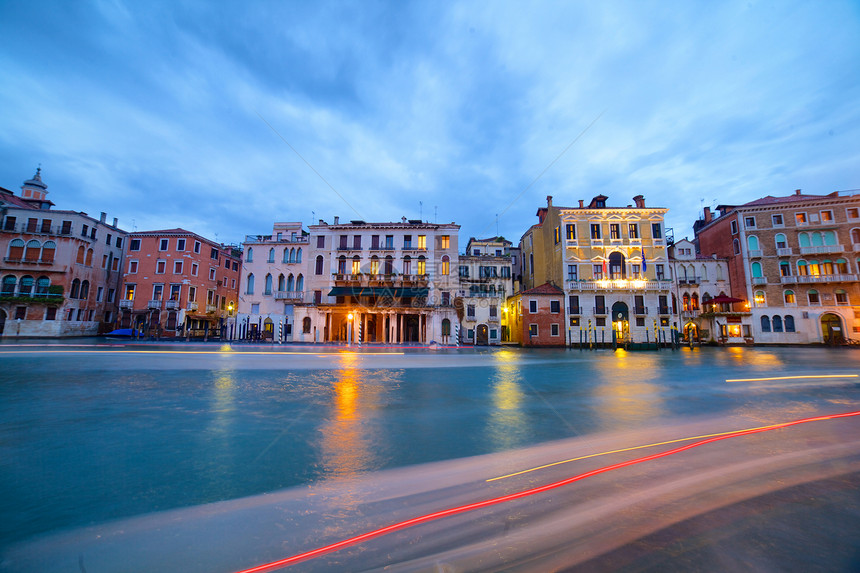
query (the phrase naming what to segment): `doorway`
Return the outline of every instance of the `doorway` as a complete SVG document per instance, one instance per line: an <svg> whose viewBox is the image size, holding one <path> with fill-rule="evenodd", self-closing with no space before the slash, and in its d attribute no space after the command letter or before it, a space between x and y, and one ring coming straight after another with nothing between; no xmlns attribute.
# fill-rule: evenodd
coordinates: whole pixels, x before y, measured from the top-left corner
<svg viewBox="0 0 860 573"><path fill-rule="evenodd" d="M611 312L613 331L615 335L615 339L619 342L628 340L629 334L629 313L628 306L624 303L619 301L613 304Z"/></svg>
<svg viewBox="0 0 860 573"><path fill-rule="evenodd" d="M477 326L476 337L475 345L488 345L489 340L488 333L488 326L485 324L481 324Z"/></svg>
<svg viewBox="0 0 860 573"><path fill-rule="evenodd" d="M5 311L1 309L0 310L0 336L2 336L4 331L7 315Z"/></svg>
<svg viewBox="0 0 860 573"><path fill-rule="evenodd" d="M821 316L821 325L823 340L826 345L836 345L844 343L844 334L841 321L838 315L830 313L827 313Z"/></svg>

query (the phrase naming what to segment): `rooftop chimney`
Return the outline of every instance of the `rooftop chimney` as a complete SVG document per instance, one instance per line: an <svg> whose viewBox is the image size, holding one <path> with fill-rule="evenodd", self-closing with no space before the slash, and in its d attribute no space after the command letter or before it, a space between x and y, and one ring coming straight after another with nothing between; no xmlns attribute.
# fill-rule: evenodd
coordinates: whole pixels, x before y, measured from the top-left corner
<svg viewBox="0 0 860 573"><path fill-rule="evenodd" d="M326 222L322 219L319 219L319 225L324 225L325 223Z"/></svg>
<svg viewBox="0 0 860 573"><path fill-rule="evenodd" d="M795 189L795 195L799 196L800 194L801 196L801 189L797 189L796 191Z"/></svg>
<svg viewBox="0 0 860 573"><path fill-rule="evenodd" d="M339 216L335 216L334 219L334 225L338 225L339 223Z"/></svg>
<svg viewBox="0 0 860 573"><path fill-rule="evenodd" d="M547 205L550 209L552 206L552 196L547 195L549 196L546 197L547 201Z"/></svg>
<svg viewBox="0 0 860 573"><path fill-rule="evenodd" d="M106 212L101 212L100 215L100 221L101 223L105 223L106 221Z"/></svg>
<svg viewBox="0 0 860 573"><path fill-rule="evenodd" d="M117 227L118 223L118 218L114 217L116 218L113 218L113 227Z"/></svg>
<svg viewBox="0 0 860 573"><path fill-rule="evenodd" d="M644 196L640 194L634 197L633 198L634 201L637 208L645 208L645 201Z"/></svg>
<svg viewBox="0 0 860 573"><path fill-rule="evenodd" d="M712 216L711 212L710 207L704 207L704 223L708 223L712 220Z"/></svg>
<svg viewBox="0 0 860 573"><path fill-rule="evenodd" d="M579 208L584 208L584 200L580 199L579 202Z"/></svg>
<svg viewBox="0 0 860 573"><path fill-rule="evenodd" d="M406 217L404 215L402 218L402 222L404 225L407 221Z"/></svg>

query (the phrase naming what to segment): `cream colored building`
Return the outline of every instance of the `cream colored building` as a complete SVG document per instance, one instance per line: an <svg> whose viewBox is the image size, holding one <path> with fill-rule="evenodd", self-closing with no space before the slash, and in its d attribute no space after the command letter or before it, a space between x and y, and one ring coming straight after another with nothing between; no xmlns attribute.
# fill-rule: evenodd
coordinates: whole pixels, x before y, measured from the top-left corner
<svg viewBox="0 0 860 573"><path fill-rule="evenodd" d="M512 243L501 237L494 237L489 239L480 239L470 238L466 248L466 255L460 255L458 275L460 286L456 303L462 314L460 338L462 343L480 345L497 345L510 339L509 327L504 312L506 298L514 293L515 279L513 265L517 253L512 251Z"/></svg>

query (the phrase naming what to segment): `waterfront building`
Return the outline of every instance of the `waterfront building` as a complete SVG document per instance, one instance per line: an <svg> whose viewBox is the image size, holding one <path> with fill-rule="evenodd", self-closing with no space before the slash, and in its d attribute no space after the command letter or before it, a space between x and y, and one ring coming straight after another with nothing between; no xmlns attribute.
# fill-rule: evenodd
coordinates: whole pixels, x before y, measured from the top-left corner
<svg viewBox="0 0 860 573"><path fill-rule="evenodd" d="M695 243L685 238L676 242L669 247L669 262L673 279L672 305L678 309L682 339L686 342L706 343L719 341L736 343L750 341L752 336L750 314L748 309L732 311L728 308L729 303L723 302L730 298L731 289L730 285L727 260L714 255L706 256L697 253Z"/></svg>
<svg viewBox="0 0 860 573"><path fill-rule="evenodd" d="M566 342L565 331L564 290L550 283L545 283L537 287L520 292L508 298L505 303L504 313L509 329L511 341L527 347L546 346L564 346Z"/></svg>
<svg viewBox="0 0 860 573"><path fill-rule="evenodd" d="M123 288L120 303L120 327L134 328L149 336L197 338L230 337L229 328L223 328L236 309L241 261L241 250L232 246L220 244L181 228L133 232L128 234L128 247L123 268Z"/></svg>
<svg viewBox="0 0 860 573"><path fill-rule="evenodd" d="M235 330L237 338L277 341L312 340L309 333L301 333L301 326L307 316L306 280L309 256L309 233L302 229L301 222L275 222L271 235L248 235L242 245L244 253Z"/></svg>
<svg viewBox="0 0 860 573"><path fill-rule="evenodd" d="M858 280L860 241L860 194L842 195L836 192L825 195L802 194L798 189L794 194L780 197L767 196L739 206L721 205L717 207L718 217L705 208L703 221L698 221L696 234L701 253L727 259L731 288L731 297L741 302L731 303L735 311L750 310L753 339L762 343L816 343L835 344L860 337L860 286Z"/></svg>
<svg viewBox="0 0 860 573"><path fill-rule="evenodd" d="M22 184L20 196L0 187L0 247L3 257L0 267L0 337L47 337L92 336L112 330L116 319L121 277L121 264L127 233L118 228L116 219L107 224L105 212L97 220L82 212L53 209L54 203L47 198L48 192L39 168L34 177Z"/></svg>
<svg viewBox="0 0 860 573"><path fill-rule="evenodd" d="M623 207L608 207L606 195L598 195L587 204L581 199L578 207L560 207L552 205L552 196L547 196L547 206L537 210L539 222L526 231L521 240L523 263L523 288L527 290L547 282L562 287L567 298L566 313L566 339L568 343L627 341L638 342L653 341L658 334L662 340L671 340L672 328L677 326L677 309L670 305L672 278L668 262L667 245L671 243L671 236L664 226L665 208L647 208L641 195L634 197L634 205Z"/></svg>
<svg viewBox="0 0 860 573"><path fill-rule="evenodd" d="M401 222L373 223L357 220L343 225L336 216L332 225L322 220L316 225L309 226L311 251L305 288L311 296L302 312L308 313L302 320L302 340L347 342L426 343L434 342L451 343L458 318L452 301L460 284L457 278L459 224L435 224L403 218Z"/></svg>
<svg viewBox="0 0 860 573"><path fill-rule="evenodd" d="M515 276L512 261L519 257L517 252L512 252L512 243L502 237L494 237L480 240L473 237L469 239L466 249L466 254L459 257L458 276L460 285L456 305L462 314L461 327L461 339L463 343L479 345L496 345L510 340L509 327L502 312L506 298L514 292Z"/></svg>

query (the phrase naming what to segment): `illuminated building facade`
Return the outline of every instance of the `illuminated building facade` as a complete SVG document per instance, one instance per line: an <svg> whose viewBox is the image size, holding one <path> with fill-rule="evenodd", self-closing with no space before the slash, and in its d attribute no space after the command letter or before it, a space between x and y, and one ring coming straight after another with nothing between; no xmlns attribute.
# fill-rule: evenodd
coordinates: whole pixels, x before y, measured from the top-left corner
<svg viewBox="0 0 860 573"><path fill-rule="evenodd" d="M301 332L309 340L324 342L429 343L452 343L458 318L453 302L458 288L458 224L433 224L417 220L386 223L371 223L355 220L343 225L336 216L332 225L320 220L318 225L309 226L311 251L305 283L308 297Z"/></svg>
<svg viewBox="0 0 860 573"><path fill-rule="evenodd" d="M216 243L192 232L177 227L176 229L134 232L128 234L128 244L123 271L123 287L120 303L120 327L134 328L149 336L164 337L193 337L198 338L229 337L228 318L235 314L241 263L241 251L231 246Z"/></svg>
<svg viewBox="0 0 860 573"><path fill-rule="evenodd" d="M614 340L638 342L653 341L657 330L661 339L671 340L672 328L677 326L676 308L671 305L672 278L667 253L667 234L664 225L665 208L647 208L641 195L633 198L635 204L624 207L608 207L606 195L595 196L587 206L581 199L578 207L560 207L552 205L552 197L547 197L547 206L537 210L539 222L526 232L521 241L523 260L523 288L527 290L546 282L563 287L567 300L566 310L567 340L570 344L585 342L610 343Z"/></svg>
<svg viewBox="0 0 860 573"><path fill-rule="evenodd" d="M727 260L733 298L742 301L732 304L732 312L750 312L754 341L765 343L814 343L835 344L860 337L860 286L857 281L860 267L860 194L841 195L837 192L826 195L805 195L798 190L792 195L778 197L768 196L739 206L719 205L715 217L705 208L704 218L695 225L700 252L705 255L714 254Z"/></svg>
<svg viewBox="0 0 860 573"><path fill-rule="evenodd" d="M20 196L0 187L0 251L3 257L0 263L0 337L49 337L92 336L112 330L116 321L121 277L120 267L126 240L126 232L118 228L116 219L107 224L105 212L97 220L81 212L52 209L54 203L47 199L47 188L38 170L33 178L23 183Z"/></svg>
<svg viewBox="0 0 860 573"><path fill-rule="evenodd" d="M512 243L499 236L487 239L470 238L466 248L466 254L459 257L458 276L460 285L456 305L462 314L461 327L461 341L466 344L485 345L495 345L512 338L504 311L505 299L513 293L515 284L514 264L519 253L512 249Z"/></svg>
<svg viewBox="0 0 860 573"><path fill-rule="evenodd" d="M307 315L305 303L309 300L306 289L309 254L309 233L302 229L301 222L275 222L271 235L248 235L243 243L243 264L235 331L238 338L284 341L314 340L300 330Z"/></svg>

